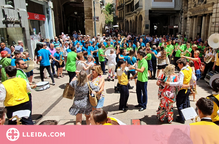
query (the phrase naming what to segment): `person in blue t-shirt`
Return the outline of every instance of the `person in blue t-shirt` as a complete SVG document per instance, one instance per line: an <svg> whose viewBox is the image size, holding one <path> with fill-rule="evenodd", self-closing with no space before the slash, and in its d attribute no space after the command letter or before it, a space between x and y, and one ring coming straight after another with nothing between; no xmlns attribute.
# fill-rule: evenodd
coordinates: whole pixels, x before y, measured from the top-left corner
<svg viewBox="0 0 219 144"><path fill-rule="evenodd" d="M11 56L11 50L8 48L6 46L4 42L1 42L1 43L0 47L1 45L0 52L3 51L7 51L8 52L7 57L10 58Z"/></svg>
<svg viewBox="0 0 219 144"><path fill-rule="evenodd" d="M99 65L98 52L98 46L95 41L93 44L93 49L92 53L95 60L96 65Z"/></svg>
<svg viewBox="0 0 219 144"><path fill-rule="evenodd" d="M84 47L82 48L82 52L87 51L89 56L90 54L91 56L91 53L93 50L92 46L88 46L91 44L88 42L86 42Z"/></svg>
<svg viewBox="0 0 219 144"><path fill-rule="evenodd" d="M54 48L59 47L60 47L60 43L57 37L55 37L55 41L53 42L54 46Z"/></svg>
<svg viewBox="0 0 219 144"><path fill-rule="evenodd" d="M14 54L15 56L16 57L11 60L11 66L17 67L16 66L15 61L17 60L15 59L21 58L21 52L19 50L15 50Z"/></svg>
<svg viewBox="0 0 219 144"><path fill-rule="evenodd" d="M152 79L157 79L155 78L156 74L156 70L157 60L155 56L154 55L154 54L157 55L157 50L155 49L157 49L156 45L153 45L152 50L151 51L155 53L153 54L152 55L152 61L151 59L152 63L153 71L152 75Z"/></svg>
<svg viewBox="0 0 219 144"><path fill-rule="evenodd" d="M43 48L38 51L39 60L38 60L40 63L40 73L41 81L44 81L44 74L43 72L46 67L47 71L49 74L51 78L53 85L55 85L55 83L52 73L51 75L50 64L50 58L52 58L52 56L49 50L46 49L46 45L44 44L43 43Z"/></svg>
<svg viewBox="0 0 219 144"><path fill-rule="evenodd" d="M57 77L59 80L59 76L63 78L63 73L62 75L64 64L64 59L63 52L60 51L60 47L56 48L56 53L54 55L54 59L56 62L57 67L58 69L57 73Z"/></svg>
<svg viewBox="0 0 219 144"><path fill-rule="evenodd" d="M135 66L137 61L137 58L135 56L135 51L134 50L130 50L129 55L130 56L126 56L123 58L127 61L128 65L130 65ZM129 70L128 73L128 79L130 79L130 75L131 73L133 77L136 73L135 70L136 69L131 69L133 70ZM137 83L137 79L135 77L135 83Z"/></svg>
<svg viewBox="0 0 219 144"><path fill-rule="evenodd" d="M126 50L124 49L120 49L120 54L118 56L117 63L120 59L124 59L122 60L127 61L123 58L126 56Z"/></svg>
<svg viewBox="0 0 219 144"><path fill-rule="evenodd" d="M143 39L141 37L139 41L140 42L140 46L144 49L145 47L145 43L143 43Z"/></svg>
<svg viewBox="0 0 219 144"><path fill-rule="evenodd" d="M78 41L75 47L76 49L76 53L78 53L82 52L82 47L84 46L80 45L80 43Z"/></svg>

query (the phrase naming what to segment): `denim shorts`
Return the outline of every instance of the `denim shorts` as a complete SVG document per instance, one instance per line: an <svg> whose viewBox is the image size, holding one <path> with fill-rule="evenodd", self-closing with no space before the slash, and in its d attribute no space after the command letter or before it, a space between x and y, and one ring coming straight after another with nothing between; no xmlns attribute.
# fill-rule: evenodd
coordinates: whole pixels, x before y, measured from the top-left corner
<svg viewBox="0 0 219 144"><path fill-rule="evenodd" d="M201 77L201 72L198 68L196 71L195 69L195 73L197 80L198 81Z"/></svg>
<svg viewBox="0 0 219 144"><path fill-rule="evenodd" d="M94 108L102 108L104 104L105 97L102 96L98 101L97 106Z"/></svg>
<svg viewBox="0 0 219 144"><path fill-rule="evenodd" d="M33 70L27 73L26 74L28 78L31 76L33 76Z"/></svg>

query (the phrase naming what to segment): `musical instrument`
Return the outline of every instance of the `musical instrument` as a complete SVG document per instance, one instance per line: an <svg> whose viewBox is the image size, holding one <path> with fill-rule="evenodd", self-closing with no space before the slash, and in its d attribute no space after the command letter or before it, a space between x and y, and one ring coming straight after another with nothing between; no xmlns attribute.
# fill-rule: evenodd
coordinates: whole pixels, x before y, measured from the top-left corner
<svg viewBox="0 0 219 144"><path fill-rule="evenodd" d="M22 70L27 73L28 72L32 71L33 70L35 66L34 61L26 61L27 67L28 68L22 69Z"/></svg>
<svg viewBox="0 0 219 144"><path fill-rule="evenodd" d="M207 84L212 88L212 84L213 80L216 80L214 79L219 78L219 73L217 72L211 71L207 73L205 78L204 79Z"/></svg>
<svg viewBox="0 0 219 144"><path fill-rule="evenodd" d="M205 58L205 63L207 64L211 62L214 57L212 57L208 55L209 51L209 49ZM212 51L211 51L212 53L214 52Z"/></svg>
<svg viewBox="0 0 219 144"><path fill-rule="evenodd" d="M50 88L50 86L49 82L40 82L36 84L36 86L35 90L38 91L42 91Z"/></svg>
<svg viewBox="0 0 219 144"><path fill-rule="evenodd" d="M62 58L62 54L60 54L59 66L60 64L61 66L64 60Z"/></svg>
<svg viewBox="0 0 219 144"><path fill-rule="evenodd" d="M20 123L21 118L20 118L16 115L9 119L10 120L11 120L15 118L16 119L17 125L22 125L21 121Z"/></svg>
<svg viewBox="0 0 219 144"><path fill-rule="evenodd" d="M187 52L185 51L183 52L181 52L180 56L183 57L181 56L185 56Z"/></svg>
<svg viewBox="0 0 219 144"><path fill-rule="evenodd" d="M209 46L213 48L214 49L215 49L219 48L219 34L217 33L212 34L208 39L208 42Z"/></svg>
<svg viewBox="0 0 219 144"><path fill-rule="evenodd" d="M126 37L123 37L120 43L120 45L122 45L125 38Z"/></svg>
<svg viewBox="0 0 219 144"><path fill-rule="evenodd" d="M105 55L110 54L110 51L113 50L115 55L116 53L116 52L114 48L110 47L105 50Z"/></svg>

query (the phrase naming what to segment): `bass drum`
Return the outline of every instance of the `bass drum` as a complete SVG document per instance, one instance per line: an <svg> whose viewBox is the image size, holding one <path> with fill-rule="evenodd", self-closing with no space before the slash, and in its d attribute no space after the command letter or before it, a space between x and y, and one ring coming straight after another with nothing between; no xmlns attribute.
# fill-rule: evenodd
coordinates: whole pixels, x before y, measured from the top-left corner
<svg viewBox="0 0 219 144"><path fill-rule="evenodd" d="M217 72L211 71L207 73L205 79L204 79L207 84L211 87L212 87L212 83L214 79L215 80L217 78L219 78L219 73Z"/></svg>

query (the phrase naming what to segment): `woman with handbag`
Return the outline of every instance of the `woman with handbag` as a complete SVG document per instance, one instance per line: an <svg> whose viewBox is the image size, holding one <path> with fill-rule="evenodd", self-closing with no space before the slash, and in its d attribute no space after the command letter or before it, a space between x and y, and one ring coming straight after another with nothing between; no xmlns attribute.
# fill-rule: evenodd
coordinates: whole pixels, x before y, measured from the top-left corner
<svg viewBox="0 0 219 144"><path fill-rule="evenodd" d="M99 86L100 89L99 90L96 94L98 101L97 106L96 106L92 108L93 110L98 109L103 107L104 102L105 98L103 94L105 82L104 83L104 78L102 76L103 73L100 65L95 65L94 67L93 65L92 71L92 75L91 73L88 77L91 82L96 86Z"/></svg>
<svg viewBox="0 0 219 144"><path fill-rule="evenodd" d="M93 91L98 92L99 90L99 86L95 86L92 82L89 82L88 81L87 75L85 71L80 71L80 72L78 76L78 80L73 81L69 84L75 89L75 92L73 104L69 111L71 115L76 115L76 125L81 125L82 118L82 114L85 114L86 118L86 124L89 125L90 125L90 119L89 121L90 115L91 110L92 112L92 106L90 102L89 101L89 87L93 90ZM88 82L89 84L89 86L88 87Z"/></svg>

